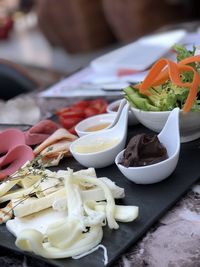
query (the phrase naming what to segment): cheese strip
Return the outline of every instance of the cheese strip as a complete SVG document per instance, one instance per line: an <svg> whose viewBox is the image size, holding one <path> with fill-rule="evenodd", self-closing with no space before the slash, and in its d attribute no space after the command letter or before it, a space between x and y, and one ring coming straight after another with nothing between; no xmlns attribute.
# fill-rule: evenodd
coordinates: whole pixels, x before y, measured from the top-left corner
<svg viewBox="0 0 200 267"><path fill-rule="evenodd" d="M63 189L61 189L51 194L41 198L28 198L22 202L21 203L21 199L17 200L13 200L13 205L14 215L17 217L23 217L47 208L51 207L53 202L58 198L63 197L65 194L65 190Z"/></svg>
<svg viewBox="0 0 200 267"><path fill-rule="evenodd" d="M27 177L25 177L21 179L20 180L17 184L22 187L24 188L28 188L34 184L39 180L41 179L41 175L33 175L27 174Z"/></svg>
<svg viewBox="0 0 200 267"><path fill-rule="evenodd" d="M137 206L132 206L116 205L115 208L115 218L117 221L124 222L129 222L134 220L138 217L139 209ZM98 211L105 212L106 205L103 203L97 203L95 206L95 210Z"/></svg>
<svg viewBox="0 0 200 267"><path fill-rule="evenodd" d="M13 215L12 212L12 204L10 201L4 208L0 209L0 224L4 223L11 219Z"/></svg>
<svg viewBox="0 0 200 267"><path fill-rule="evenodd" d="M9 199L22 198L31 192L32 193L37 191L44 190L45 194L35 193L42 198L29 198L20 203L20 199L17 200L15 204L13 202L13 206L18 205L14 209L15 216L20 217L26 216L35 212L48 208L52 206L56 210L62 211L67 209L66 193L64 190L64 188L60 189L56 187L51 186L58 184L56 179L53 179L49 178L42 183L37 187L31 187L30 189L22 190L18 190L18 192L6 195L1 199L5 201ZM105 194L102 188L98 186L87 190L80 190L81 196L84 201L92 199L96 201L101 201L106 199ZM120 198L124 197L124 189L118 186L107 178L102 178L102 180L108 187L111 191L113 198ZM63 171L59 173L65 175L66 175L67 171ZM50 187L49 191L44 189ZM58 197L54 198L54 196L55 195ZM97 179L101 181L101 178ZM87 169L86 171L85 173L87 173ZM45 203L45 205L42 204Z"/></svg>
<svg viewBox="0 0 200 267"><path fill-rule="evenodd" d="M0 197L4 195L5 194L20 181L16 180L12 180L14 181L8 180L10 181L7 181L3 183L0 184ZM1 197L0 200L0 202L2 202L4 201L1 201Z"/></svg>
<svg viewBox="0 0 200 267"><path fill-rule="evenodd" d="M97 187L86 190L81 190L81 193L80 191L83 200L85 201L89 200L102 201L106 200L104 192L101 187ZM57 199L52 205L54 209L59 211L66 210L67 208L66 195L65 197ZM107 185L111 191L113 198L119 199L124 197L124 189L117 186L112 188L107 184ZM121 190L121 191L119 190L120 188ZM118 193L121 192L123 193Z"/></svg>
<svg viewBox="0 0 200 267"><path fill-rule="evenodd" d="M28 195L35 192L33 185L32 187L24 189L18 189L13 191L13 192L11 191L0 198L0 203L7 202L5 201L12 200L18 198L23 198Z"/></svg>

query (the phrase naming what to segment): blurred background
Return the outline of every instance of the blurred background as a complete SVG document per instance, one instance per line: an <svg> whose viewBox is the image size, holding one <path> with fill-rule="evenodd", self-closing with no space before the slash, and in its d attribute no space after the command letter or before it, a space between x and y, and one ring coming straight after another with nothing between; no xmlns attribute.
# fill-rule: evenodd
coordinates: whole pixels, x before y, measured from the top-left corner
<svg viewBox="0 0 200 267"><path fill-rule="evenodd" d="M197 0L142 0L138 1L134 0L0 0L0 59L3 64L9 63L9 67L19 67L24 67L29 74L38 81L43 84L54 82L67 73L71 73L87 65L90 61L98 56L127 43L131 42L144 35L149 34L155 31L175 27L181 23L197 21L200 19L200 2ZM0 78L1 76L1 65L0 67Z"/></svg>

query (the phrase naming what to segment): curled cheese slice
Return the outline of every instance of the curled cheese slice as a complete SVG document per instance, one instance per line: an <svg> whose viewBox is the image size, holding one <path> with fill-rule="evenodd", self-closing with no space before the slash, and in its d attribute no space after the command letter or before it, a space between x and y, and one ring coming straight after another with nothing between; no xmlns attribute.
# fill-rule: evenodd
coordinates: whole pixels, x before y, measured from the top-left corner
<svg viewBox="0 0 200 267"><path fill-rule="evenodd" d="M106 216L108 223L109 228L114 229L118 229L119 227L114 217L115 213L115 202L112 194L111 191L104 181L94 178L86 176L78 177L80 176L74 176L74 180L76 180L80 182L86 182L99 186L103 191L105 196L106 202Z"/></svg>
<svg viewBox="0 0 200 267"><path fill-rule="evenodd" d="M115 208L115 218L117 221L124 222L130 222L134 220L138 217L139 209L137 206L132 206L116 205ZM105 203L104 203L100 202L102 203L97 203L94 208L96 211L101 212L105 212Z"/></svg>
<svg viewBox="0 0 200 267"><path fill-rule="evenodd" d="M88 251L99 244L101 242L103 235L102 227L98 225L97 226L91 227L89 232L82 234L81 238L79 240L69 247L65 249L53 246L48 242L45 243L44 240L45 236L38 231L37 230L29 229L23 230L18 236L15 243L20 249L27 251L32 251L36 254L50 259L57 259L61 258L72 257L83 253ZM63 236L63 233L66 237L71 233L65 232L60 234Z"/></svg>

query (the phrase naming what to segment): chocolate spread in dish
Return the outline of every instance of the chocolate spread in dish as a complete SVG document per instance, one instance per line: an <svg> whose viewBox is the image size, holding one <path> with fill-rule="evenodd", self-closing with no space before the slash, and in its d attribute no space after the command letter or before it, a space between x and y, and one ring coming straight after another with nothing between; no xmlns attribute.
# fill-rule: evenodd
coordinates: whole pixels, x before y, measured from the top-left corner
<svg viewBox="0 0 200 267"><path fill-rule="evenodd" d="M146 134L139 134L131 138L131 139L128 144L126 149L125 149L122 161L122 163L120 163L126 167L136 167L149 165L157 163L164 160L168 158L167 151L165 147L161 144L156 134L151 136Z"/></svg>

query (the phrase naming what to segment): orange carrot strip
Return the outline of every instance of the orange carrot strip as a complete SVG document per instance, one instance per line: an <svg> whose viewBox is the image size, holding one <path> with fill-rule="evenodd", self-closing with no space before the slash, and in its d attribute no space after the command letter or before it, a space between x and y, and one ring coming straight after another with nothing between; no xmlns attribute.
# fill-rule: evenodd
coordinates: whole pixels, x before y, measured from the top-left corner
<svg viewBox="0 0 200 267"><path fill-rule="evenodd" d="M189 93L184 106L183 108L183 112L188 112L190 110L194 103L195 102L198 91L198 86L200 82L200 78L198 73L194 70L194 75L192 85L189 91Z"/></svg>
<svg viewBox="0 0 200 267"><path fill-rule="evenodd" d="M200 55L195 55L197 56L192 56L184 59L179 62L178 64L189 64L195 62L199 62L200 60Z"/></svg>
<svg viewBox="0 0 200 267"><path fill-rule="evenodd" d="M145 92L148 88L152 86L153 83L157 77L161 72L163 69L167 64L166 60L165 59L161 59L157 61L151 68L149 72L144 80L140 85L139 90L140 88L140 93L145 93Z"/></svg>
<svg viewBox="0 0 200 267"><path fill-rule="evenodd" d="M137 84L136 86L142 94L149 95L147 94L151 93L146 91L152 86L163 84L166 80L170 78L171 82L175 84L182 87L188 87L189 89L189 93L184 106L183 109L184 112L188 112L191 108L194 103L194 100L195 102L198 91L198 86L200 82L200 78L199 74L195 71L193 67L186 65L187 64L194 62L200 61L200 56L193 56L183 60L178 63L163 58L157 61L152 67L144 80L141 84ZM188 83L183 83L180 78L180 72L184 72L185 71L192 71L194 74L193 81L192 83L186 82Z"/></svg>
<svg viewBox="0 0 200 267"><path fill-rule="evenodd" d="M191 86L191 83L182 83L181 79L180 78L180 69L187 71L188 70L193 70L190 66L180 65L174 62L164 58L163 58L159 60L152 66L152 67L143 82L139 87L141 93L145 94L148 89L152 86L154 86L162 84L170 77L171 81L176 84L180 86L189 87ZM165 67L168 66L168 68L163 70L164 66Z"/></svg>
<svg viewBox="0 0 200 267"><path fill-rule="evenodd" d="M164 69L166 70L163 70L152 85L153 86L161 85L162 84L168 79L169 79L168 70L169 69ZM180 64L183 65L195 62L199 62L200 60L200 55L196 55L198 56L193 56L186 58L182 60L178 63L177 62L178 67Z"/></svg>
<svg viewBox="0 0 200 267"><path fill-rule="evenodd" d="M171 69L170 69L169 73L170 71L170 80L175 84L181 87L191 87L192 85L192 83L186 82L188 83L183 83L180 79L180 70L181 72L186 71L190 71L195 72L195 71L191 66L183 65L180 64L179 66L177 63L176 67L176 71L175 68Z"/></svg>
<svg viewBox="0 0 200 267"><path fill-rule="evenodd" d="M163 70L157 78L152 85L153 86L157 86L162 84L168 80L169 78L169 72L168 68L167 68Z"/></svg>

